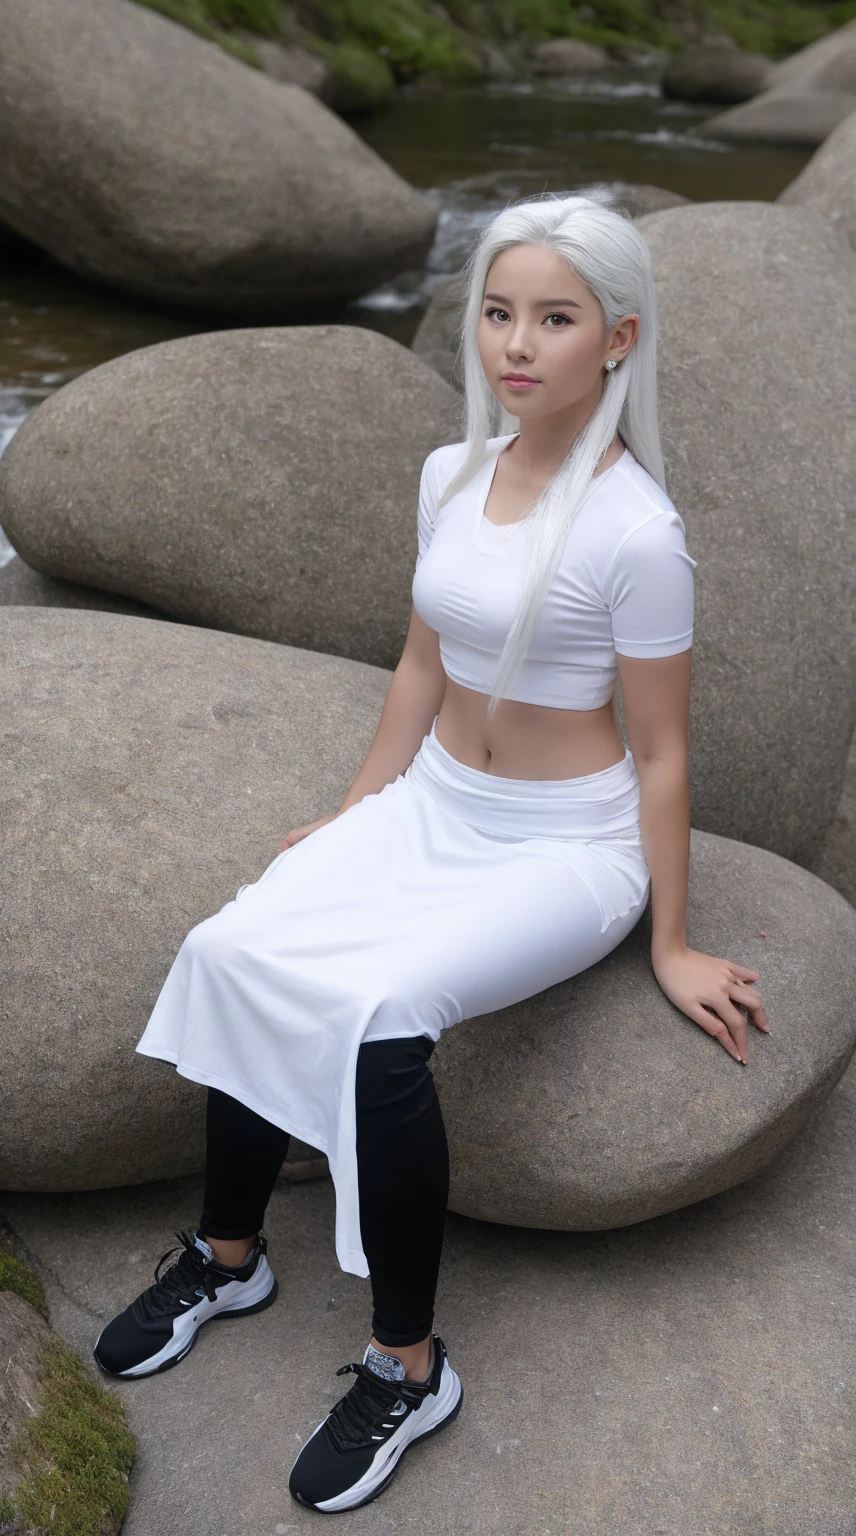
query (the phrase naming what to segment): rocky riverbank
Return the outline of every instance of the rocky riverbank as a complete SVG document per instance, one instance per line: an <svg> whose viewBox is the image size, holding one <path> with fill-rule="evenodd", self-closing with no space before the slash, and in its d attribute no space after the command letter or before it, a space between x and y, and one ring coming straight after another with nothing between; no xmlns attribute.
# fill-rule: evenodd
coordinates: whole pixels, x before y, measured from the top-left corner
<svg viewBox="0 0 856 1536"><path fill-rule="evenodd" d="M424 79L453 81L498 80L554 72L548 45L557 41L567 67L582 74L618 63L662 71L671 56L689 50L782 59L852 19L856 10L851 0L823 5L796 0L783 7L771 0L748 9L737 0L722 0L714 7L697 0L668 0L657 7L640 0L597 0L581 5L558 5L546 0L446 0L374 0L359 7L323 0L139 0L277 78L312 89L337 110L351 115L376 110L404 84Z"/></svg>

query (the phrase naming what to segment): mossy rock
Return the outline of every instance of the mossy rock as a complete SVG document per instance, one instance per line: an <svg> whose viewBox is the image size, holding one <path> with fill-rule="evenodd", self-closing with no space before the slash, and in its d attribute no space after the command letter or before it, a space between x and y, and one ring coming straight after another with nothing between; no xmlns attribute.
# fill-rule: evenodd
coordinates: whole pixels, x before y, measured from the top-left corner
<svg viewBox="0 0 856 1536"><path fill-rule="evenodd" d="M700 35L778 60L800 50L856 16L856 0L817 4L807 0L717 0L711 5L674 0L656 8L645 0L592 0L582 5L561 0L448 0L441 6L434 0L305 0L300 9L300 28L314 43L344 50L336 71L341 92L329 104L344 112L367 111L388 101L393 82L426 76L461 82L484 77L477 39L504 42L516 37L528 45L549 38L567 37L607 48L619 62L628 49L651 46L673 53L700 41ZM214 41L250 65L264 67L249 38L237 36L238 29L261 36L282 36L291 9L279 0L137 0Z"/></svg>
<svg viewBox="0 0 856 1536"><path fill-rule="evenodd" d="M359 43L349 42L332 44L316 38L312 44L312 51L318 53L329 65L331 72L331 85L323 93L324 100L336 111L344 115L359 115L373 111L387 104L396 95L396 84L393 74L383 58Z"/></svg>
<svg viewBox="0 0 856 1536"><path fill-rule="evenodd" d="M48 1317L48 1310L40 1279L34 1268L4 1249L0 1249L0 1291L10 1292L19 1296L35 1309L46 1321Z"/></svg>
<svg viewBox="0 0 856 1536"><path fill-rule="evenodd" d="M262 59L251 44L212 22L206 0L137 0L137 2L182 25L207 40L215 43L242 62L254 68L263 69Z"/></svg>
<svg viewBox="0 0 856 1536"><path fill-rule="evenodd" d="M8 1362L4 1385L7 1389L3 1418L17 1427L0 1463L0 1474L6 1486L0 1489L0 1532L50 1532L52 1536L118 1536L129 1507L129 1475L136 1451L119 1399L93 1380L77 1356L50 1331L40 1279L30 1265L0 1248L0 1323L0 1344ZM15 1384L24 1385L22 1410L15 1400ZM32 1399L37 1398L38 1412L32 1413Z"/></svg>

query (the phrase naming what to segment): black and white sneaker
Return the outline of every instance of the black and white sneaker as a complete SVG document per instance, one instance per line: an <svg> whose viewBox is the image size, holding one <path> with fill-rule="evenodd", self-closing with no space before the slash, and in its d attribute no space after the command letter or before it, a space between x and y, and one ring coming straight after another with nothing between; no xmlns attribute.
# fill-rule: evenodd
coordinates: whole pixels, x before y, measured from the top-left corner
<svg viewBox="0 0 856 1536"><path fill-rule="evenodd" d="M404 1453L411 1445L438 1432L457 1417L464 1395L459 1377L449 1365L443 1341L435 1334L433 1368L426 1383L415 1382L405 1378L402 1362L369 1346L362 1362L344 1366L336 1374L354 1373L358 1379L304 1445L291 1470L288 1489L299 1504L329 1513L351 1509L373 1500L390 1482Z"/></svg>
<svg viewBox="0 0 856 1536"><path fill-rule="evenodd" d="M155 1268L155 1282L103 1329L94 1346L94 1357L102 1369L114 1376L136 1378L163 1371L177 1364L190 1351L202 1326L211 1319L251 1315L273 1304L279 1288L266 1259L267 1239L259 1233L243 1265L233 1268L218 1263L208 1243L198 1233L176 1232L183 1247L166 1252ZM175 1253L180 1254L160 1278L161 1265Z"/></svg>

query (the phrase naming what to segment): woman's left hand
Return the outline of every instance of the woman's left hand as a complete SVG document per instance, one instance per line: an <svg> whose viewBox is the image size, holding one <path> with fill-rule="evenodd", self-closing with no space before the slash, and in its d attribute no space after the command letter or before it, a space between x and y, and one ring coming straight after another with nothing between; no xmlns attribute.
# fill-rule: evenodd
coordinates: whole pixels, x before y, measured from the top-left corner
<svg viewBox="0 0 856 1536"><path fill-rule="evenodd" d="M651 959L655 975L666 996L690 1018L709 1034L715 1037L731 1056L744 1064L748 1064L747 1045L748 1033L745 1009L755 1026L764 1033L769 1033L769 1025L758 993L753 984L760 974L741 965L686 948Z"/></svg>

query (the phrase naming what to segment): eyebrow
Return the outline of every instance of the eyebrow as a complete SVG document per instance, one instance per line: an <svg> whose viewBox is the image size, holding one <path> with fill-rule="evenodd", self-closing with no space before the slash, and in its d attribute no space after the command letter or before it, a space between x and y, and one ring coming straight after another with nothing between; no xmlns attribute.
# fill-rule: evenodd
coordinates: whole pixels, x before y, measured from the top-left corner
<svg viewBox="0 0 856 1536"><path fill-rule="evenodd" d="M582 305L571 299L565 298L563 299L544 299L539 301L535 301L535 307L544 307L561 305L571 307L582 308ZM496 293L485 293L483 301L492 300L504 304L508 304L512 302L503 296Z"/></svg>

